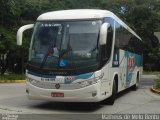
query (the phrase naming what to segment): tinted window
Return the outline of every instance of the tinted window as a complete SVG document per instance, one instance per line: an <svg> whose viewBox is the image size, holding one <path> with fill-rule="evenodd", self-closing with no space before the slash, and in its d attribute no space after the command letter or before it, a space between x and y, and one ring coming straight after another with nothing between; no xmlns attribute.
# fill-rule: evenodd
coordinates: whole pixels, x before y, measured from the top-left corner
<svg viewBox="0 0 160 120"><path fill-rule="evenodd" d="M143 53L142 52L142 42L135 36L122 26L117 22L116 22L115 26L116 30L115 43L115 47L116 49L120 49L128 51L139 54Z"/></svg>

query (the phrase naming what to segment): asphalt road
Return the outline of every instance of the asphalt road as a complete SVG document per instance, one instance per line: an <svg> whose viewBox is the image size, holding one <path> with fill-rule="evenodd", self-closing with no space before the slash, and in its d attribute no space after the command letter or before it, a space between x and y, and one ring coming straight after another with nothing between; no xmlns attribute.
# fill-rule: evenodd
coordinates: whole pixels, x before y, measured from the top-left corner
<svg viewBox="0 0 160 120"><path fill-rule="evenodd" d="M39 120L47 118L53 118L52 114L56 120L71 120L75 118L77 119L75 120L81 120L86 117L84 114L137 114L156 114L154 113L160 114L160 96L153 93L149 90L152 85L153 85L154 81L154 76L143 76L142 80L141 78L139 89L137 91L133 91L129 89L119 94L113 106L108 105L98 104L80 103L66 103L50 102L46 101L28 100L28 99L25 95L25 83L4 84L0 84L0 113L3 114L24 114L21 119L25 119L30 120L34 115L36 116L35 120ZM97 119L101 116L92 116L94 118ZM88 117L92 117L88 115L86 119L90 119ZM78 113L79 117L77 117L76 113L77 115ZM28 114L32 114L33 115L28 115ZM83 114L83 115L79 115L79 114ZM1 120L1 116L0 119Z"/></svg>

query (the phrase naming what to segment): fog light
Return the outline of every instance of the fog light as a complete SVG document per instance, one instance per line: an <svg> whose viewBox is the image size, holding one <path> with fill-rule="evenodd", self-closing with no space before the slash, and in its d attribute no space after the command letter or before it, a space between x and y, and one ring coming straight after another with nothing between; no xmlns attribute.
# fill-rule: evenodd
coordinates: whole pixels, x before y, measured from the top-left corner
<svg viewBox="0 0 160 120"><path fill-rule="evenodd" d="M97 95L97 91L93 91L92 93L92 97L95 97Z"/></svg>

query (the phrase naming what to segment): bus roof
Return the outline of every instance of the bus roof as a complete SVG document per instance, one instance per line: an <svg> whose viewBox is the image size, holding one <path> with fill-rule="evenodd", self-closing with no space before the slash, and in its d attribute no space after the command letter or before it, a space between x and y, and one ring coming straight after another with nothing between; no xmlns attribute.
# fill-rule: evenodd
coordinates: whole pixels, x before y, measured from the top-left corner
<svg viewBox="0 0 160 120"><path fill-rule="evenodd" d="M67 20L82 19L87 19L100 18L107 17L108 14L112 15L110 14L113 14L109 11L105 10L89 9L76 9L72 10L66 10L54 11L45 13L39 16L37 20L65 20L63 19Z"/></svg>
<svg viewBox="0 0 160 120"><path fill-rule="evenodd" d="M94 19L98 19L106 17L110 17L117 21L117 22L123 26L129 31L133 34L138 38L141 40L141 38L129 27L120 19L113 13L107 10L91 9L75 9L73 10L66 10L54 11L45 13L41 15L36 19L39 21L44 21L57 20L55 21L62 20L73 20Z"/></svg>

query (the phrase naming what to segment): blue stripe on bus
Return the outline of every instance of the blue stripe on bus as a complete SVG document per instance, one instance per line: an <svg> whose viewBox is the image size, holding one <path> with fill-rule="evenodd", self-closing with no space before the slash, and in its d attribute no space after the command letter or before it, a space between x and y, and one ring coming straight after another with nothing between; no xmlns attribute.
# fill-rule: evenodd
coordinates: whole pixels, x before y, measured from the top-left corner
<svg viewBox="0 0 160 120"><path fill-rule="evenodd" d="M83 79L88 80L93 76L94 72L90 72L92 73L87 73L79 75L74 76L70 76L76 79L72 81L73 80L67 80L66 78L69 76L65 77L65 83L65 84L69 84L73 82L74 81L81 79L85 80Z"/></svg>

